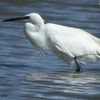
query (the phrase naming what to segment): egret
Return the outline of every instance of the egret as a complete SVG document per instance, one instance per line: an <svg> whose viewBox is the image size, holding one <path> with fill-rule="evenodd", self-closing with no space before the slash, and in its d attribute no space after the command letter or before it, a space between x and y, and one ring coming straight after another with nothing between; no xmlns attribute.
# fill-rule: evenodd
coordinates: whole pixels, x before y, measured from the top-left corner
<svg viewBox="0 0 100 100"><path fill-rule="evenodd" d="M36 46L43 49L44 50L50 50L52 51L59 57L64 61L69 64L71 64L73 61L75 68L76 72L80 72L81 70L80 65L80 61L86 61L91 60L95 61L100 59L100 39L87 32L83 30L78 28L70 27L65 26L52 23L50 23L44 24L44 20L43 19L39 14L35 13L32 13L28 14L23 17L10 18L8 19L3 20L3 22L13 21L25 19L29 20L25 23L25 31L26 35L33 45L37 45Z"/></svg>

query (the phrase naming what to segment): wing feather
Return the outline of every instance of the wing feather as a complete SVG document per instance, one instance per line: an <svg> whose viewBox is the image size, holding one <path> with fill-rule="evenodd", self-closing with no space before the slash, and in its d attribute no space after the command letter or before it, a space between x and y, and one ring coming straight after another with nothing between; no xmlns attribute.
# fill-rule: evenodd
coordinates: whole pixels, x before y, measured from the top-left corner
<svg viewBox="0 0 100 100"><path fill-rule="evenodd" d="M100 54L100 48L99 46L94 40L96 37L93 36L93 39L91 34L89 34L89 33L77 28L72 28L58 25L54 24L47 24L46 27L47 38L49 39L50 48L55 48L53 49L54 51L58 50L63 53L64 53L69 56L72 57L86 55L97 54L99 52ZM98 38L97 40L99 40Z"/></svg>

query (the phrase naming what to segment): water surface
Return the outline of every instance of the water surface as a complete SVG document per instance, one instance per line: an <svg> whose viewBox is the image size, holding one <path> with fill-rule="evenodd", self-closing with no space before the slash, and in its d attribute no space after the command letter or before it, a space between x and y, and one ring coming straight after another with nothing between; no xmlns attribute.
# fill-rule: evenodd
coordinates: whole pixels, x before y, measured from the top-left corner
<svg viewBox="0 0 100 100"><path fill-rule="evenodd" d="M27 39L24 34L23 27L24 29L24 23L25 22L21 21L20 22L8 23L0 23L0 100L100 100L100 63L98 62L94 63L90 63L86 65L82 65L82 68L83 72L78 74L73 71L73 67L71 67L67 65L53 54L52 52L46 53L32 46L30 42ZM39 13L44 19L46 24L47 23L49 22L64 25L72 27L77 27L85 30L98 37L100 37L100 5L99 0L1 0L0 3L0 21L6 18L14 17L18 16L22 16L29 13L34 12Z"/></svg>

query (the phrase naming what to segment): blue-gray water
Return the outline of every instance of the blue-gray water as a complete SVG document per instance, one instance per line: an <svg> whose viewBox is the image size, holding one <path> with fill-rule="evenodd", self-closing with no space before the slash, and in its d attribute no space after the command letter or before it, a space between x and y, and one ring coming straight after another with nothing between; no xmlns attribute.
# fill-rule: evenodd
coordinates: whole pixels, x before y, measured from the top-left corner
<svg viewBox="0 0 100 100"><path fill-rule="evenodd" d="M0 22L0 100L100 100L100 62L90 63L86 65L82 65L82 68L83 72L79 73L78 74L74 73L73 68L66 64L55 56L52 52L46 53L32 46L30 42L27 39L24 34L23 27L24 29L24 22L22 21L17 21L19 22L6 23L2 23ZM100 0L0 0L0 21L4 19L12 17L21 16L22 16L28 13L35 12L39 13L45 20L45 23L51 22L68 26L76 27L81 28L85 30L98 37L100 37Z"/></svg>

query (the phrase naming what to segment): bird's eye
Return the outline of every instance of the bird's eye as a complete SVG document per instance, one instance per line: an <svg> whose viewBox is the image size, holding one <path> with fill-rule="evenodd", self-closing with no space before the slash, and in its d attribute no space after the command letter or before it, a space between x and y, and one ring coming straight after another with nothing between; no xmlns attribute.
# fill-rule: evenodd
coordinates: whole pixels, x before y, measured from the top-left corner
<svg viewBox="0 0 100 100"><path fill-rule="evenodd" d="M30 19L30 16L25 16L25 19Z"/></svg>

